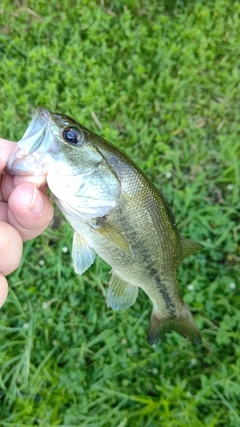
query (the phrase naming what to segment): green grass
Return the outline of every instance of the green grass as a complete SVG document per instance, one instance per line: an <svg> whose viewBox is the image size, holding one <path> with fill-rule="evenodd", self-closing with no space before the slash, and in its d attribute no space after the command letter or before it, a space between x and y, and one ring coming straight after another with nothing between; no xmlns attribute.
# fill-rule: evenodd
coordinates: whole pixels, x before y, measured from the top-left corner
<svg viewBox="0 0 240 427"><path fill-rule="evenodd" d="M184 261L178 273L185 301L190 305L203 336L203 345L199 348L173 333L164 342L152 347L147 344L146 335L152 305L142 292L132 308L115 313L107 306L105 290L109 277L109 267L99 259L82 277L74 274L70 255L72 231L56 211L56 221L42 236L25 244L21 267L9 277L11 289L7 302L1 310L0 335L0 427L55 426L80 427L235 427L240 426L240 312L239 273L240 241L239 237L240 141L239 133L240 83L240 2L223 0L209 1L92 1L2 1L0 19L0 93L1 107L0 136L17 140L21 138L37 105L72 116L119 147L134 159L166 196L174 211L181 233L203 243L206 249Z"/></svg>

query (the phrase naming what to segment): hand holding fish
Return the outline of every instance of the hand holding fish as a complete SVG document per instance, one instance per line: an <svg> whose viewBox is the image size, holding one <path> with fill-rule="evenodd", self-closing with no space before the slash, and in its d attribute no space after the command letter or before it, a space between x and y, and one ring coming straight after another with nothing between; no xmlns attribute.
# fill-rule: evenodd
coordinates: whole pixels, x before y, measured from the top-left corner
<svg viewBox="0 0 240 427"><path fill-rule="evenodd" d="M3 173L5 167L16 145L15 143L0 138L1 153L0 160L0 250L1 254L0 263L0 308L4 303L7 296L8 288L7 281L5 277L17 268L20 262L22 254L22 242L33 238L40 234L48 225L52 218L53 214L53 206L45 193L46 189L45 178L42 176L36 179L34 176L28 177L19 177L13 176Z"/></svg>

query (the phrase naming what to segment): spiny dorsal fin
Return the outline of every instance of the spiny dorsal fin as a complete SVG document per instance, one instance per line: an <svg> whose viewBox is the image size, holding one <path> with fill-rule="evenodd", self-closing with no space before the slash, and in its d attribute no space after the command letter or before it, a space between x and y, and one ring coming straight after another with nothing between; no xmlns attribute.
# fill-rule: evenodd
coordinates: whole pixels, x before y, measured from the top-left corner
<svg viewBox="0 0 240 427"><path fill-rule="evenodd" d="M138 286L133 285L121 278L117 273L113 271L109 284L108 292L107 293L109 302L112 309L117 310L130 307L135 301L137 297L138 293Z"/></svg>
<svg viewBox="0 0 240 427"><path fill-rule="evenodd" d="M181 260L182 260L188 256L194 254L203 248L203 245L190 239L184 238L186 237L181 236Z"/></svg>

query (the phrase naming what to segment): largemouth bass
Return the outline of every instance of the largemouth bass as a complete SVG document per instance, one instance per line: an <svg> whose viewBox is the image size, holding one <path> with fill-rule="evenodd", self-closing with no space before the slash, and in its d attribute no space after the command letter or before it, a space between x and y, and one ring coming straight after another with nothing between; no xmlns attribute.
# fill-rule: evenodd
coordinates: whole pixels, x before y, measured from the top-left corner
<svg viewBox="0 0 240 427"><path fill-rule="evenodd" d="M130 307L136 300L139 287L146 293L152 302L153 308L148 336L148 343L153 344L164 337L165 333L174 331L196 343L201 343L201 336L188 307L181 298L176 270L185 257L201 249L202 245L181 236L178 231L173 214L166 200L136 164L121 151L68 116L50 112L43 108L38 108L30 124L23 137L19 142L7 165L7 172L16 175L46 175L46 180L58 206L74 230L72 254L75 271L80 275L91 266L97 254L113 268L108 289L108 298L111 307L116 310Z"/></svg>

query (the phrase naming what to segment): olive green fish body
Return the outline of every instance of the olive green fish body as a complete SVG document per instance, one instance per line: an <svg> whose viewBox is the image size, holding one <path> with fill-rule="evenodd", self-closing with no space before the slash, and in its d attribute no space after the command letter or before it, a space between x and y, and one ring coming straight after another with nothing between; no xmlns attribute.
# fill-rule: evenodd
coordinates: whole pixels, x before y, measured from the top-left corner
<svg viewBox="0 0 240 427"><path fill-rule="evenodd" d="M98 138L98 148L106 160L113 168L121 184L121 193L118 206L104 217L104 222L119 233L128 243L131 248L130 252L123 251L104 235L92 228L91 223L81 222L77 219L67 218L74 228L84 238L91 248L113 268L113 273L120 283L120 294L125 290L121 283L126 283L126 294L131 286L139 286L149 297L153 304L152 324L148 336L149 343L154 343L167 332L173 329L195 341L200 341L199 331L195 325L188 307L184 304L180 295L176 272L182 258L182 240L177 229L173 214L164 197L133 162L113 146L108 143L108 152L105 147L105 141ZM118 309L126 307L136 300L126 298L119 302L119 296L111 293L110 297L111 307ZM185 328L185 319L187 319L187 325ZM116 281L114 281L113 288L115 287ZM198 250L200 245L196 244Z"/></svg>
<svg viewBox="0 0 240 427"><path fill-rule="evenodd" d="M111 307L115 309L127 308L135 302L139 286L146 293L153 303L153 309L148 337L148 341L151 345L172 329L195 342L201 342L199 330L195 324L189 309L182 299L180 294L176 271L184 257L199 250L201 245L180 236L172 212L163 196L133 161L111 144L91 132L68 117L46 112L52 124L50 129L45 127L45 134L54 135L50 148L45 148L49 155L40 157L41 168L45 164L49 187L53 193L57 204L75 231L72 254L76 271L81 274L93 263L96 253L112 267L112 274L109 285L108 296ZM68 130L70 126L81 134L82 142L70 149L64 140L64 129ZM29 155L27 160L10 160L9 172L22 174L27 168L29 174ZM58 173L65 164L67 164L65 174ZM58 149L61 142L60 153L52 148L55 144ZM34 123L30 130L35 129L35 134L39 131ZM41 149L43 142L37 148L35 154ZM76 134L72 130L71 139ZM24 161L28 163L24 170Z"/></svg>

